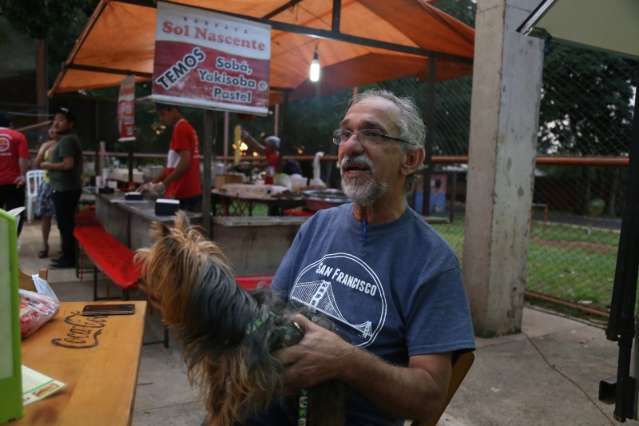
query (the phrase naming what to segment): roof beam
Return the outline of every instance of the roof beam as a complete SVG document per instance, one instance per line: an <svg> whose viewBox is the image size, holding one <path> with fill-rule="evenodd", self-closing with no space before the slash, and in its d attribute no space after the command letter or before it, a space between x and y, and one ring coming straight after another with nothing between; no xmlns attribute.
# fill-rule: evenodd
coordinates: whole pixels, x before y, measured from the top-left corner
<svg viewBox="0 0 639 426"><path fill-rule="evenodd" d="M283 5L275 9L262 17L262 19L270 19L279 14L293 7L302 1L303 0L291 0L289 1Z"/></svg>
<svg viewBox="0 0 639 426"><path fill-rule="evenodd" d="M129 70L107 67L87 65L72 63L70 64L65 64L63 68L82 71L99 72L112 74L133 75L139 77L150 79L152 77L152 73L148 73L144 72Z"/></svg>
<svg viewBox="0 0 639 426"><path fill-rule="evenodd" d="M226 15L254 22L267 24L276 30L330 40L340 41L353 44L416 55L428 58L434 58L447 60L461 63L472 64L473 60L470 58L438 52L417 47L404 45L342 33L337 31L314 28L267 19L254 17L200 6L189 6L179 3L167 1L167 3L209 11ZM155 7L155 0L111 0L125 3L129 3L151 7Z"/></svg>
<svg viewBox="0 0 639 426"><path fill-rule="evenodd" d="M335 32L339 33L340 29L341 9L341 0L333 0L332 13L332 31Z"/></svg>

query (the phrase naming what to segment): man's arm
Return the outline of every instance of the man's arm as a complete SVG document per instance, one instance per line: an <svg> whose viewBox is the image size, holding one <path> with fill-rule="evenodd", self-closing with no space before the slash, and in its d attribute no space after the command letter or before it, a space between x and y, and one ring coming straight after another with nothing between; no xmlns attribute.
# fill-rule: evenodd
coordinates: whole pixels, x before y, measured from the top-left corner
<svg viewBox="0 0 639 426"><path fill-rule="evenodd" d="M19 162L20 174L15 180L16 187L20 187L24 185L26 181L26 172L28 171L29 167L29 160L26 158L19 158Z"/></svg>
<svg viewBox="0 0 639 426"><path fill-rule="evenodd" d="M73 169L74 165L74 159L73 155L68 157L64 157L62 162L52 162L46 161L41 163L40 166L42 169L49 170L69 170Z"/></svg>
<svg viewBox="0 0 639 426"><path fill-rule="evenodd" d="M180 150L179 153L180 158L174 170L169 174L161 181L166 189L170 183L175 181L181 178L188 170L190 166L191 162L191 152L188 150Z"/></svg>
<svg viewBox="0 0 639 426"><path fill-rule="evenodd" d="M24 135L20 134L18 150L18 162L20 171L20 175L16 178L14 182L18 188L24 185L26 181L26 173L29 169L30 163L29 158L29 154L27 141Z"/></svg>
<svg viewBox="0 0 639 426"><path fill-rule="evenodd" d="M285 385L297 388L310 387L327 380L336 379L347 383L373 402L378 407L391 416L427 421L438 414L445 400L452 370L450 353L414 356L410 358L408 367L394 366L374 355L351 345L332 332L324 329L298 314L294 319L305 328L306 334L299 344L283 350L279 354L280 359L287 367L284 377Z"/></svg>
<svg viewBox="0 0 639 426"><path fill-rule="evenodd" d="M169 173L166 168L159 177L154 180L151 185L148 184L143 187L153 190L158 190L158 186L155 185L161 185L162 187L161 191L166 190L170 183L179 179L184 175L189 168L191 163L191 156L189 150L183 150L179 152L180 158L174 170Z"/></svg>

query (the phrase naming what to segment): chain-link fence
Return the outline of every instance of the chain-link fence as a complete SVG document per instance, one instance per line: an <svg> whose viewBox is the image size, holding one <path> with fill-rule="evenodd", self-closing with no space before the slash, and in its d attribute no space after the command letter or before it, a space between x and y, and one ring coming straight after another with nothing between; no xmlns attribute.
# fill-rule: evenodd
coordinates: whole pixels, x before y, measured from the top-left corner
<svg viewBox="0 0 639 426"><path fill-rule="evenodd" d="M632 81L639 64L615 55L570 47L547 42L544 69L538 148L528 262L528 290L543 298L556 298L566 302L605 309L610 301L615 269L627 166L623 164L628 155L634 102L635 86ZM438 84L437 115L434 132L435 155L451 155L466 154L467 134L458 139L457 135L468 128L469 109L464 90L471 91L462 79L454 84ZM459 174L456 197L456 215L452 223L435 225L461 257L463 243L463 208L465 177L463 172ZM450 103L447 96L464 101ZM463 106L449 111L449 104ZM459 93L450 92L450 88L459 88ZM569 157L568 161L555 161Z"/></svg>

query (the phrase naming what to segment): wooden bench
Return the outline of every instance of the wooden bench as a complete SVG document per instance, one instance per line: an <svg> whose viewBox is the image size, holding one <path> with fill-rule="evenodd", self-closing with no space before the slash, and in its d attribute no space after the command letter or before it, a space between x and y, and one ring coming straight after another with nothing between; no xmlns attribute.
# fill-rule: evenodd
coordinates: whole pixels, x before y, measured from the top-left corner
<svg viewBox="0 0 639 426"><path fill-rule="evenodd" d="M75 226L74 235L78 244L93 264L94 270L94 300L108 299L109 297L98 297L98 282L97 275L98 269L117 286L122 289L122 299L129 300L129 291L137 286L141 276L139 266L134 261L134 252L119 241L98 224Z"/></svg>
<svg viewBox="0 0 639 426"><path fill-rule="evenodd" d="M94 280L94 300L113 299L108 294L107 286L107 297L98 297L98 269L115 284L122 289L122 299L129 301L131 289L140 288L145 294L148 302L154 309L158 307L157 300L153 295L148 293L141 280L141 267L134 260L135 253L105 230L99 223L90 223L85 225L75 226L74 235L80 247L93 264ZM148 342L144 344L162 343L167 349L169 345L169 337L168 328L163 325L163 338L159 341Z"/></svg>

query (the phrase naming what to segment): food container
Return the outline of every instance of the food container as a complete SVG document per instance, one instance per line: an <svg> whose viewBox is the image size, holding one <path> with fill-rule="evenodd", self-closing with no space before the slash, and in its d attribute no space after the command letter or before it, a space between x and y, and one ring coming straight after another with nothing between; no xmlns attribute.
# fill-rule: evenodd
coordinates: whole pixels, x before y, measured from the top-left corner
<svg viewBox="0 0 639 426"><path fill-rule="evenodd" d="M180 201L173 199L164 199L160 198L155 201L155 214L158 216L170 216L175 215L180 205Z"/></svg>
<svg viewBox="0 0 639 426"><path fill-rule="evenodd" d="M328 188L328 189L307 190L303 192L305 200L305 208L309 210L314 211L334 207L350 201L341 190Z"/></svg>
<svg viewBox="0 0 639 426"><path fill-rule="evenodd" d="M126 192L124 196L125 200L130 201L139 201L143 200L143 194L140 192Z"/></svg>

